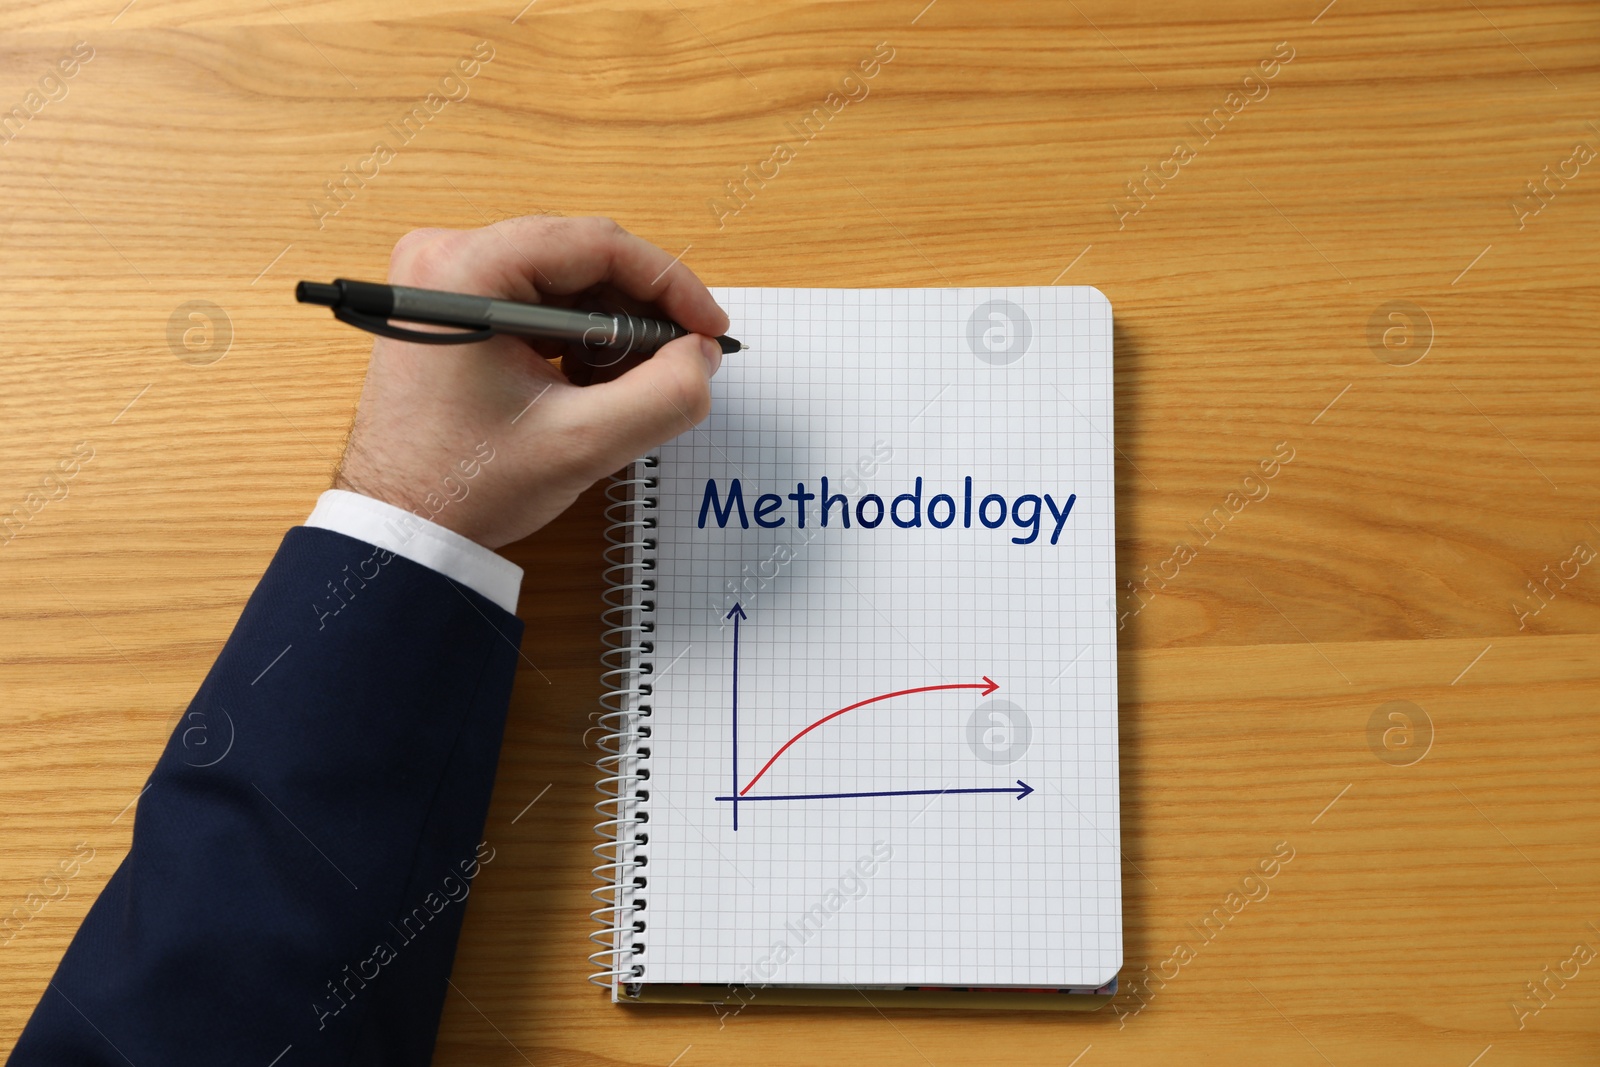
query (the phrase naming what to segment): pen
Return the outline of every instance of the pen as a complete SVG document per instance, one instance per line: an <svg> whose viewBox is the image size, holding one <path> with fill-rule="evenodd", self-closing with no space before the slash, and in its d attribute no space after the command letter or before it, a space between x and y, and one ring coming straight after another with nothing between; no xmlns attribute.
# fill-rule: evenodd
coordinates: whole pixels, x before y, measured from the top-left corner
<svg viewBox="0 0 1600 1067"><path fill-rule="evenodd" d="M331 285L301 280L296 287L297 302L331 307L335 318L374 334L424 344L459 344L481 341L498 334L576 343L588 349L624 354L652 353L667 343L690 332L675 323L618 312L584 311L418 288L336 279ZM462 328L451 333L421 332L391 325L389 319ZM724 354L740 351L745 346L729 336L715 338Z"/></svg>

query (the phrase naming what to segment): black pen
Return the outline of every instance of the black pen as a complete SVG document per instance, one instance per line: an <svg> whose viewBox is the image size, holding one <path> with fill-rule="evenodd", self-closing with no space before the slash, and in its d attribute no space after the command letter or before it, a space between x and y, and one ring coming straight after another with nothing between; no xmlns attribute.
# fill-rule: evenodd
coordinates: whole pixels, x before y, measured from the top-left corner
<svg viewBox="0 0 1600 1067"><path fill-rule="evenodd" d="M336 318L374 334L419 343L442 345L478 342L498 334L576 343L588 349L624 354L649 353L690 332L675 323L618 312L584 311L425 289L336 279L331 285L300 280L295 290L298 302L331 307ZM452 333L421 332L391 325L390 318L417 323L462 328ZM729 336L715 338L724 354L740 351L745 346Z"/></svg>

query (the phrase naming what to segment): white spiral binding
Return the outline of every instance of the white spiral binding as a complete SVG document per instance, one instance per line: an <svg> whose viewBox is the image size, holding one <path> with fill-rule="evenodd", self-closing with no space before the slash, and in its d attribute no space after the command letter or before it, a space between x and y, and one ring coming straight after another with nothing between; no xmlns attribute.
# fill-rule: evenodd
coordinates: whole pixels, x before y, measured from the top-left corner
<svg viewBox="0 0 1600 1067"><path fill-rule="evenodd" d="M649 811L648 770L651 707L650 703L654 624L655 556L657 456L645 456L607 486L606 580L602 662L604 692L598 722L603 732L598 743L604 754L596 762L602 776L596 787L605 797L594 806L602 818L595 830L604 840L592 850L603 862L592 871L603 884L590 893L602 905L590 914L601 927L589 937L603 947L588 958L598 969L589 980L616 993L621 986L633 994L645 973L645 901Z"/></svg>

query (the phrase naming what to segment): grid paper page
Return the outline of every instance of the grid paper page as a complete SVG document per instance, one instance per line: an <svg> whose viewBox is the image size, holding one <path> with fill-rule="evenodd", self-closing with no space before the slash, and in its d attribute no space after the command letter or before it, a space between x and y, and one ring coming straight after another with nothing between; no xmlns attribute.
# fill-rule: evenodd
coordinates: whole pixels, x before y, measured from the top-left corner
<svg viewBox="0 0 1600 1067"><path fill-rule="evenodd" d="M1112 308L1093 287L918 290L715 290L748 350L724 358L709 420L659 450L657 579L650 752L648 873L641 982L750 984L1097 987L1122 965L1114 564Z"/></svg>

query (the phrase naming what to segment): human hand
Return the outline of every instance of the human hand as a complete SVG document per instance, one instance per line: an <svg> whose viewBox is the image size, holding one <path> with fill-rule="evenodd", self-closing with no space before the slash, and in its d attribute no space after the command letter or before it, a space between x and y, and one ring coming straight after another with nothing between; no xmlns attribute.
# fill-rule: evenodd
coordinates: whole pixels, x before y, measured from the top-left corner
<svg viewBox="0 0 1600 1067"><path fill-rule="evenodd" d="M721 363L720 349L712 338L728 331L729 319L693 272L664 252L606 219L522 217L470 231L423 229L406 234L393 249L388 280L392 284L567 306L596 295L642 302L691 331L607 382L570 352L563 359L567 374L544 357L556 349L503 335L478 343L443 348L377 338L335 485L413 511L492 549L519 540L551 521L595 481L698 423L710 413L709 379Z"/></svg>

